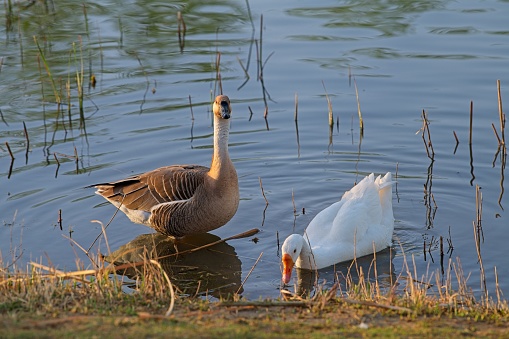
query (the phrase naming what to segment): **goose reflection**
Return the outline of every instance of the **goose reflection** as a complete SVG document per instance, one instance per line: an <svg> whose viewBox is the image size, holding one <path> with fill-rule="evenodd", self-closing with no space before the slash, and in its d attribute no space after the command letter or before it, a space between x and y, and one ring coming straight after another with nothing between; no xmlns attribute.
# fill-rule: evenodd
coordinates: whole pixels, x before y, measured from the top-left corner
<svg viewBox="0 0 509 339"><path fill-rule="evenodd" d="M241 262L233 247L224 242L219 243L209 247L192 252L190 250L221 240L219 237L208 233L187 237L177 240L158 233L140 235L128 243L122 246L105 258L105 260L116 265L139 262L148 255L149 259L157 259L170 278L173 285L177 287L179 293L186 295L211 295L217 298L226 298L236 293L242 293L241 282ZM140 271L134 268L128 268L121 272L135 280Z"/></svg>
<svg viewBox="0 0 509 339"><path fill-rule="evenodd" d="M344 262L318 270L319 271L296 268L297 277L295 293L301 296L307 296L311 295L318 285L330 289L336 280L343 286L345 286L345 282L350 279L354 283L358 283L360 279L359 275L363 276L366 282L371 282L378 281L380 288L388 288L396 281L396 277L392 260L395 251L388 248L376 253L376 256L372 254L361 257L356 259L357 263L350 261Z"/></svg>

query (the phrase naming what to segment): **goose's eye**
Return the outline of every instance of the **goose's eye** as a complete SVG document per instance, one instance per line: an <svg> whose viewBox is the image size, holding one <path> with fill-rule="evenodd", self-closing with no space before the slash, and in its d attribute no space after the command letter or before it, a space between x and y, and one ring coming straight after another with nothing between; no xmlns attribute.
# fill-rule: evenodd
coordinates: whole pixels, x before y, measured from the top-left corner
<svg viewBox="0 0 509 339"><path fill-rule="evenodd" d="M296 249L295 250L294 248L293 253L296 253Z"/></svg>

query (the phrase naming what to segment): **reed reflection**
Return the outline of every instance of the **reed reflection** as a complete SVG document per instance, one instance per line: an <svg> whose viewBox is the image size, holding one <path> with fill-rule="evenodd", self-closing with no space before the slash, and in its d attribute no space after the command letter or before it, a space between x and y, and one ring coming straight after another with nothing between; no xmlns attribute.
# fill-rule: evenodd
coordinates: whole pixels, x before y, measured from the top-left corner
<svg viewBox="0 0 509 339"><path fill-rule="evenodd" d="M211 295L217 298L226 298L236 293L240 294L244 291L241 287L241 262L232 246L223 241L203 249L197 249L222 239L217 236L207 233L176 240L157 233L140 235L126 244L121 246L115 251L106 257L105 260L116 265L137 263L149 259L157 259L171 280L173 285L177 287L177 293L185 295L198 296ZM122 273L132 279L137 279L140 272L134 267L125 269Z"/></svg>

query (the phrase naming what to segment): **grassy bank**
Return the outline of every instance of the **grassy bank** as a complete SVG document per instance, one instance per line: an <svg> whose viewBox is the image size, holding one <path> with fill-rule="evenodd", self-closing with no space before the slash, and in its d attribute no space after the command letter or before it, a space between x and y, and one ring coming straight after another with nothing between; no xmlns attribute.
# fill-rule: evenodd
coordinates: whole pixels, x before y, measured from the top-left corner
<svg viewBox="0 0 509 339"><path fill-rule="evenodd" d="M434 278L435 274L420 279L409 269L396 280L391 288L381 288L376 280L359 279L355 281L349 276L324 291L318 285L312 296L301 297L283 289L280 298L271 300L246 300L240 295L232 295L219 301L185 295L171 283L171 279L156 260L148 259L135 263L119 265L108 264L98 257L90 259L97 268L64 272L36 263L30 263L24 271L3 265L0 281L0 323L3 329L1 337L46 337L69 336L92 337L176 336L181 337L293 337L321 337L331 335L400 337L441 335L447 337L462 335L481 337L505 337L508 325L509 307L502 297L476 299L466 285L466 281L458 263L451 263L446 280ZM123 273L127 268L134 269L137 274L128 278ZM126 294L126 285L130 292Z"/></svg>

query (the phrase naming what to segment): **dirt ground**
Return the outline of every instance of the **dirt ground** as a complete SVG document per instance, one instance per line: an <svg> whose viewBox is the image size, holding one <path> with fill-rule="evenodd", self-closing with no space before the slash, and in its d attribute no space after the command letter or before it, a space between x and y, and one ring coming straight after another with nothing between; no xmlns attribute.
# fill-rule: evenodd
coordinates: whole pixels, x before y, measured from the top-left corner
<svg viewBox="0 0 509 339"><path fill-rule="evenodd" d="M481 338L509 338L509 325L506 317L484 318L479 316L475 319L466 315L455 315L450 313L438 312L434 315L418 315L414 313L359 304L336 303L332 305L313 305L298 303L271 302L233 303L212 303L204 309L194 309L195 307L177 305L169 317L140 310L131 315L93 315L63 314L49 318L42 318L36 314L0 314L0 325L4 330L0 333L1 338L28 337L48 337L63 336L124 338L125 337L158 337L169 336L183 338L199 337L218 338L317 338L346 336L351 337L425 337L438 336L449 338L458 336Z"/></svg>

